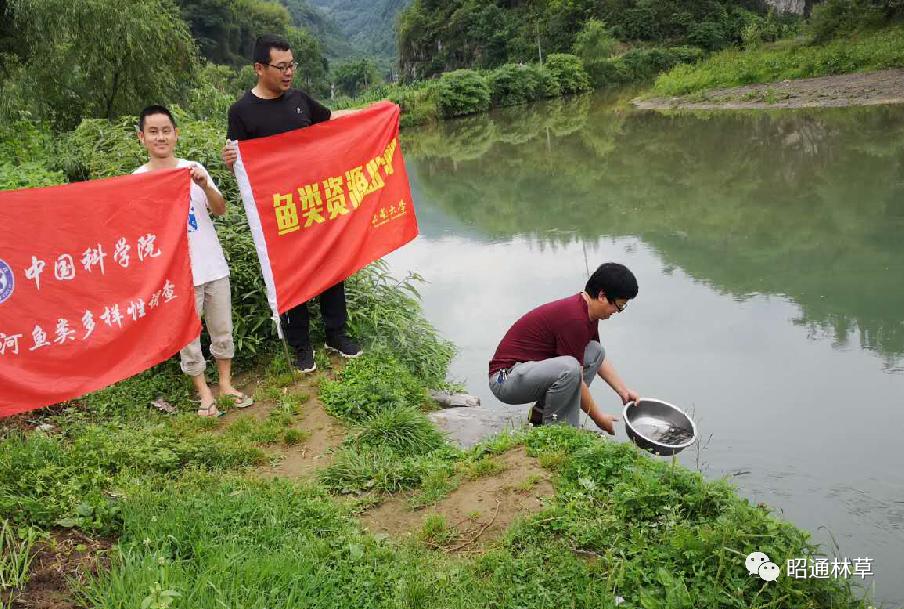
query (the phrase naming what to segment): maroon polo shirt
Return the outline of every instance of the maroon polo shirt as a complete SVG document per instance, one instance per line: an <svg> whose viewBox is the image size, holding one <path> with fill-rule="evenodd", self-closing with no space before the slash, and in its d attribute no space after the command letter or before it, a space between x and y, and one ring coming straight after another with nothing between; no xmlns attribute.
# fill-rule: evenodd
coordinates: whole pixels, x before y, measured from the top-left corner
<svg viewBox="0 0 904 609"><path fill-rule="evenodd" d="M589 320L588 307L581 293L539 306L522 316L507 332L500 342L494 355L489 364L489 375L508 368L519 362L539 361L555 357L568 355L573 356L582 366L586 346L592 340L599 341L598 322Z"/></svg>

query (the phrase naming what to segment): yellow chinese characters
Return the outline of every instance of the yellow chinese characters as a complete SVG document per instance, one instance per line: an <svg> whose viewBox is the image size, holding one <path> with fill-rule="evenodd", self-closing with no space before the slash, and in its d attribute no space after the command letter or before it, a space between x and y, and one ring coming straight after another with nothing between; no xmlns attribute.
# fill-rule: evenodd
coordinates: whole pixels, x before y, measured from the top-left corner
<svg viewBox="0 0 904 609"><path fill-rule="evenodd" d="M346 215L350 213L347 207L345 191L344 193L342 179L334 176L323 181L326 199L327 209L329 213L329 220L333 220L340 215Z"/></svg>
<svg viewBox="0 0 904 609"><path fill-rule="evenodd" d="M302 217L305 219L304 228L308 228L315 223L323 223L325 220L322 214L323 210L323 204L318 183L299 188L298 191L302 209Z"/></svg>
<svg viewBox="0 0 904 609"><path fill-rule="evenodd" d="M274 194L273 199L273 203L276 216L278 232L279 236L299 230L299 220L295 203L294 203L292 194L282 195Z"/></svg>
<svg viewBox="0 0 904 609"><path fill-rule="evenodd" d="M395 153L398 147L397 139L393 138L383 152L362 166L354 167L344 172L344 176L328 177L321 182L305 185L297 189L301 211L301 217L295 203L293 194L273 194L273 202L278 230L280 236L332 220L349 214L360 207L365 197L385 187L387 178L394 174L393 162ZM404 214L404 206L400 210Z"/></svg>

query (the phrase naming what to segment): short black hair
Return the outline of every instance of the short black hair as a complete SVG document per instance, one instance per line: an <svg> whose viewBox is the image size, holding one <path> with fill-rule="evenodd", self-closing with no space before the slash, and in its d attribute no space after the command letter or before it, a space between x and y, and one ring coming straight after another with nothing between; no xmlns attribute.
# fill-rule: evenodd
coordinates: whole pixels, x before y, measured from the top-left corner
<svg viewBox="0 0 904 609"><path fill-rule="evenodd" d="M270 52L272 48L284 51L290 50L290 44L286 39L276 35L266 34L257 38L254 45L252 60L255 63L269 64L270 60Z"/></svg>
<svg viewBox="0 0 904 609"><path fill-rule="evenodd" d="M174 128L177 126L174 118L169 109L162 105L156 104L148 106L142 110L139 116L139 121L138 125L139 131L143 131L145 123L145 119L149 116L158 114L162 114L168 117Z"/></svg>
<svg viewBox="0 0 904 609"><path fill-rule="evenodd" d="M638 285L635 275L625 266L618 263L609 262L600 265L587 281L585 291L590 297L595 298L599 297L600 293L604 293L610 302L620 299L630 300L636 297L638 293Z"/></svg>

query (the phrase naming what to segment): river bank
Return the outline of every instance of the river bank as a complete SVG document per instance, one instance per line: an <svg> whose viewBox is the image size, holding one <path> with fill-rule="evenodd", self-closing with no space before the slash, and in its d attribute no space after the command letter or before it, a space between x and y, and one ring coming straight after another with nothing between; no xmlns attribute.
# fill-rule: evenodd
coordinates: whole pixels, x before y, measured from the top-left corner
<svg viewBox="0 0 904 609"><path fill-rule="evenodd" d="M515 430L463 452L446 443L414 405L425 398L420 385L384 352L351 362L325 361L317 374L299 378L276 359L262 378L243 377L242 388L259 401L246 411L232 411L220 420L201 419L188 412L169 417L135 404L125 415L82 407L33 416L3 433L0 481L9 516L22 531L35 531L39 541L27 548L11 538L4 550L37 554L36 570L58 565L62 575L33 578L5 599L15 607L66 609L101 606L189 607L256 606L253 599L266 599L266 607L471 607L542 608L556 598L569 598L571 607L628 607L661 608L726 605L729 598L766 606L865 608L842 581L781 579L772 583L748 576L743 558L753 550L765 551L777 562L814 553L805 532L739 497L725 481L708 482L698 473L650 456L631 446L564 426ZM91 476L77 473L90 463Z"/></svg>
<svg viewBox="0 0 904 609"><path fill-rule="evenodd" d="M869 73L845 74L726 88L674 97L637 98L631 101L635 108L646 110L672 110L676 109L697 110L778 109L882 105L904 103L904 69L892 69Z"/></svg>

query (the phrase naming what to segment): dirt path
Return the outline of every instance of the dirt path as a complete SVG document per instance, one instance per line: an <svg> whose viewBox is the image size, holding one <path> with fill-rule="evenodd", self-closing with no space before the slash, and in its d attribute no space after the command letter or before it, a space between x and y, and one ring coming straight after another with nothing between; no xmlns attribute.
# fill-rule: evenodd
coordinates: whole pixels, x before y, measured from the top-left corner
<svg viewBox="0 0 904 609"><path fill-rule="evenodd" d="M779 109L817 107L837 107L867 105L904 104L904 68L868 73L847 74L721 89L681 97L641 99L632 100L633 105L639 109L659 110L678 109L696 110Z"/></svg>
<svg viewBox="0 0 904 609"><path fill-rule="evenodd" d="M390 498L361 516L363 526L374 534L383 533L395 538L404 538L421 533L428 518L435 515L441 516L446 527L431 538L425 539L428 545L450 552L464 552L477 551L501 535L517 517L538 512L544 507L544 500L554 495L549 472L541 467L521 446L498 457L503 469L498 474L467 481L435 505L413 511L406 503L407 496L399 495Z"/></svg>

